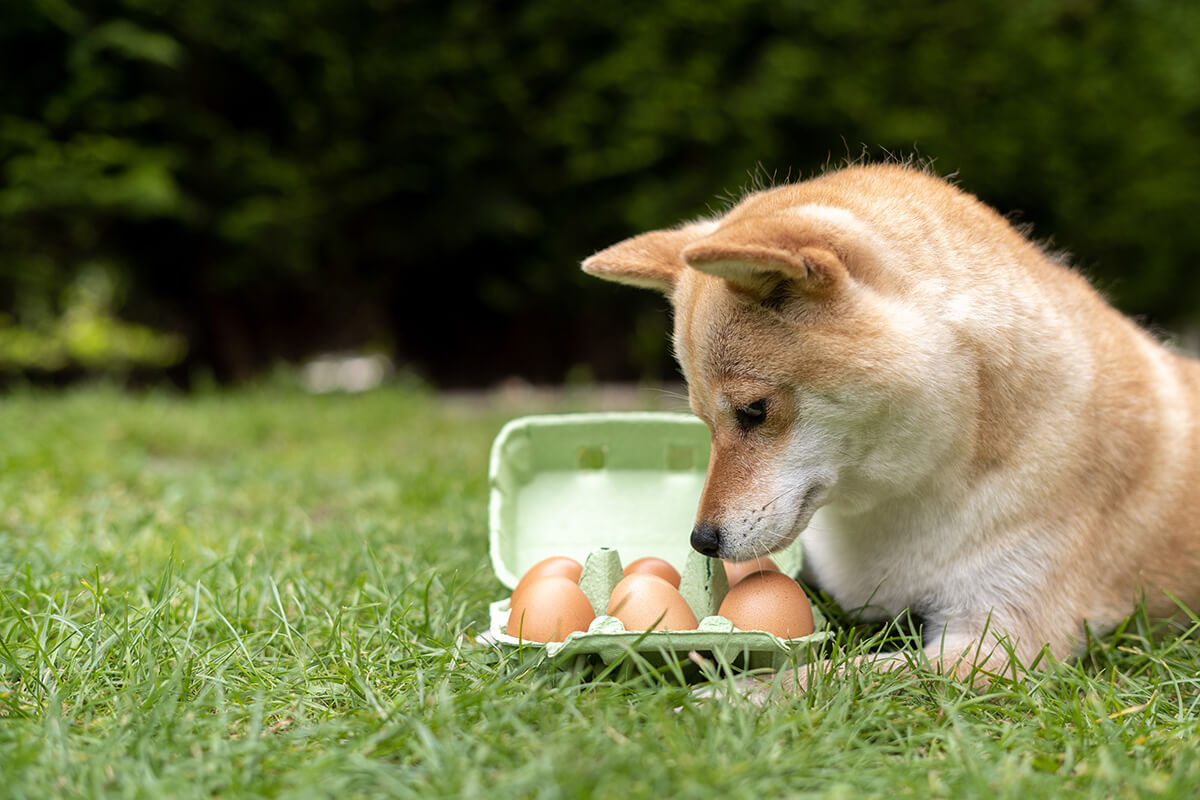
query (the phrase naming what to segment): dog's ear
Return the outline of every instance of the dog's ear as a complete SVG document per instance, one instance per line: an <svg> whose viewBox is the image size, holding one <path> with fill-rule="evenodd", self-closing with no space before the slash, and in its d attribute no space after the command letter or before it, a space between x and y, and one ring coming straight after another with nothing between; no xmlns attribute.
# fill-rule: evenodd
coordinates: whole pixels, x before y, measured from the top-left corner
<svg viewBox="0 0 1200 800"><path fill-rule="evenodd" d="M648 232L620 242L587 258L582 264L583 271L597 277L643 288L653 289L670 296L685 265L680 257L680 250L712 229L712 223L693 223L676 228Z"/></svg>
<svg viewBox="0 0 1200 800"><path fill-rule="evenodd" d="M785 281L807 295L817 295L830 291L847 276L845 265L838 256L807 227L786 218L775 217L765 218L759 217L723 225L711 234L685 247L681 254L683 261L694 269L726 279L732 289L761 301L772 295Z"/></svg>

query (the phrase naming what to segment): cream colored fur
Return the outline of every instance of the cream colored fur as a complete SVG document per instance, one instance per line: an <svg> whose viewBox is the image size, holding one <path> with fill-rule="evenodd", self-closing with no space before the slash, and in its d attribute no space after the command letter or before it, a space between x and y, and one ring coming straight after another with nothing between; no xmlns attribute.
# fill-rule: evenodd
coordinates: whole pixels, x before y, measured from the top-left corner
<svg viewBox="0 0 1200 800"><path fill-rule="evenodd" d="M1086 625L1103 632L1130 614L1143 594L1151 614L1172 614L1176 599L1199 611L1200 607L1200 364L1172 353L1104 302L1084 280L1019 234L997 213L940 179L902 166L859 166L749 195L723 216L635 237L596 254L582 264L592 275L662 291L673 303L675 351L688 382L691 407L713 430L712 460L696 521L719 531L719 557L739 560L777 550L800 536L805 546L805 575L844 606L883 619L911 608L927 620L925 654L936 670L1003 672L1009 649L1027 664L1046 646L1059 659L1079 651Z"/></svg>

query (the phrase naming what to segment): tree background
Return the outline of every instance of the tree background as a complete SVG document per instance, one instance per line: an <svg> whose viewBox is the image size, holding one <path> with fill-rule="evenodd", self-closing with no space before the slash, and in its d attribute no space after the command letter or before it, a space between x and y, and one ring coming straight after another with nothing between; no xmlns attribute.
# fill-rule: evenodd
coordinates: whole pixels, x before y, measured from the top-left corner
<svg viewBox="0 0 1200 800"><path fill-rule="evenodd" d="M536 380L672 378L665 300L580 275L579 260L620 238L720 208L753 181L804 177L851 156L917 155L1061 249L1121 308L1164 330L1183 330L1200 319L1200 4L1173 1L913 2L758 0L572 3L378 0L204 0L8 0L0 12L0 373L55 376L136 369L161 371L184 386L198 374L232 382L327 350L378 350L442 386L487 385L512 374Z"/></svg>

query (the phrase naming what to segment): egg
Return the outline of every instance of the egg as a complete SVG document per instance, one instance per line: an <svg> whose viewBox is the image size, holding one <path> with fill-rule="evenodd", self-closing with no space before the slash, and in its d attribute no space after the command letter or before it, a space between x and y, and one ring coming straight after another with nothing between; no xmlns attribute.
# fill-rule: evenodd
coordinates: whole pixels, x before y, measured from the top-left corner
<svg viewBox="0 0 1200 800"><path fill-rule="evenodd" d="M628 575L617 584L611 595L607 610L608 615L617 617L629 631L664 630L694 630L698 623L696 617L678 590L664 579L647 573L634 573Z"/></svg>
<svg viewBox="0 0 1200 800"><path fill-rule="evenodd" d="M538 642L561 641L573 631L586 631L595 616L590 602L578 584L567 577L551 575L532 582L524 586L520 594L515 593L510 603L510 612L506 628L507 634L528 641Z"/></svg>
<svg viewBox="0 0 1200 800"><path fill-rule="evenodd" d="M680 573L669 563L662 559L654 557L644 557L634 561L624 568L623 572L625 576L633 574L649 574L656 575L669 583L678 590L681 582Z"/></svg>
<svg viewBox="0 0 1200 800"><path fill-rule="evenodd" d="M724 565L729 585L734 586L747 575L760 571L779 571L777 566L771 559L763 557L739 562L725 561Z"/></svg>
<svg viewBox="0 0 1200 800"><path fill-rule="evenodd" d="M526 587L544 577L557 576L565 577L576 583L580 580L582 572L582 565L575 559L564 556L552 556L536 563L526 571L514 589L512 597L512 604L519 602L520 598Z"/></svg>
<svg viewBox="0 0 1200 800"><path fill-rule="evenodd" d="M796 581L780 572L760 571L748 575L730 589L720 606L718 615L731 621L736 628L745 631L754 630L767 631L786 640L811 634L814 630L812 611L807 597Z"/></svg>
<svg viewBox="0 0 1200 800"><path fill-rule="evenodd" d="M546 558L532 565L522 576L521 582L532 581L542 577L555 575L566 577L578 583L582 572L582 565L579 561L566 556L558 555Z"/></svg>

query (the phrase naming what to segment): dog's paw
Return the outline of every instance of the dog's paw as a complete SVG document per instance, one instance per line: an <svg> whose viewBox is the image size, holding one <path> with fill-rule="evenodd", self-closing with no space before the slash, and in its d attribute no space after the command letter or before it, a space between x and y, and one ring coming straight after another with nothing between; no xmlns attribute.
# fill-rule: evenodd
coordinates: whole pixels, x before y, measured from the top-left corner
<svg viewBox="0 0 1200 800"><path fill-rule="evenodd" d="M692 697L699 700L725 702L746 702L759 707L766 706L773 698L777 676L775 673L765 674L744 673L740 675L715 680L692 691Z"/></svg>

